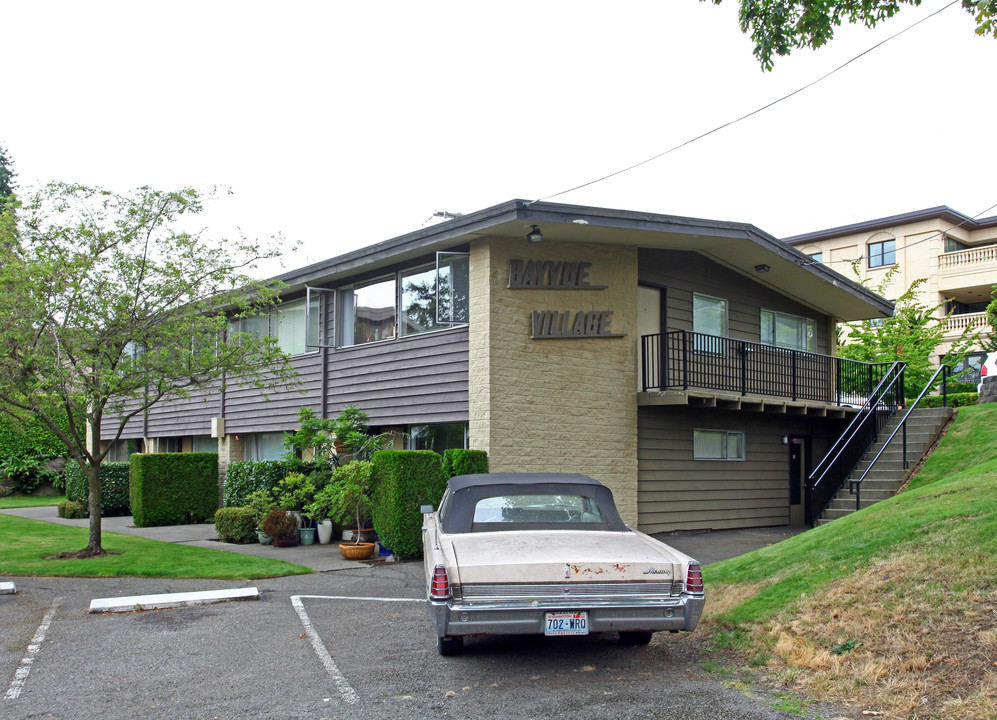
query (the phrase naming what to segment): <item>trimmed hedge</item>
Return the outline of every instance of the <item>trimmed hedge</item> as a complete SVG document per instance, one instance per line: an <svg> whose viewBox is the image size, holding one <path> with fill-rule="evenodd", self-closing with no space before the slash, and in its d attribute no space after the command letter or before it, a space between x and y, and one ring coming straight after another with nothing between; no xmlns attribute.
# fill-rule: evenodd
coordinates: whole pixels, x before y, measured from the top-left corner
<svg viewBox="0 0 997 720"><path fill-rule="evenodd" d="M963 393L947 393L947 406L954 408L973 405L977 404L978 396L977 392L967 392ZM943 406L942 403L943 398L940 396L929 396L922 399L917 408L938 408Z"/></svg>
<svg viewBox="0 0 997 720"><path fill-rule="evenodd" d="M488 460L486 451L452 448L444 451L443 458L443 469L447 478L462 475L488 473Z"/></svg>
<svg viewBox="0 0 997 720"><path fill-rule="evenodd" d="M414 557L422 553L421 530L422 524L421 505L430 504L436 507L445 493L446 480L440 455L432 451L383 450L373 454L373 472L372 517L375 530L380 540L398 557Z"/></svg>
<svg viewBox="0 0 997 720"><path fill-rule="evenodd" d="M48 457L63 456L67 454L67 448L58 438L44 427L31 423L12 423L10 418L3 415L0 419L0 457L39 455Z"/></svg>
<svg viewBox="0 0 997 720"><path fill-rule="evenodd" d="M67 519L81 519L87 517L87 511L85 506L77 502L67 500L57 504L57 513L59 517Z"/></svg>
<svg viewBox="0 0 997 720"><path fill-rule="evenodd" d="M229 463L226 470L224 490L224 506L228 508L247 505L249 495L256 491L268 492L272 497L277 497L277 486L291 471L306 471L301 469L304 464L298 463L297 467L278 461L246 461Z"/></svg>
<svg viewBox="0 0 997 720"><path fill-rule="evenodd" d="M214 517L216 531L220 541L234 543L246 543L258 541L256 529L256 514L252 508L248 507L218 508Z"/></svg>
<svg viewBox="0 0 997 720"><path fill-rule="evenodd" d="M202 523L213 517L218 508L218 455L214 453L157 453L153 454L133 454L130 459L131 469L130 498L133 518L137 527L146 527Z"/></svg>
<svg viewBox="0 0 997 720"><path fill-rule="evenodd" d="M128 462L103 462L100 467L102 516L111 516L130 515L129 486L130 467ZM85 513L89 513L87 480L80 466L74 461L70 461L64 468L66 499L82 504L85 509Z"/></svg>

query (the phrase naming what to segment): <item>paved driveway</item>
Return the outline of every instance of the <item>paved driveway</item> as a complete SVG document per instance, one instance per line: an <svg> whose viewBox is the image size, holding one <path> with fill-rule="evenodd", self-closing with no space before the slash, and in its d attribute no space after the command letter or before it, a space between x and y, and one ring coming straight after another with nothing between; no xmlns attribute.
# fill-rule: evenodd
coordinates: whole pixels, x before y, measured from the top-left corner
<svg viewBox="0 0 997 720"><path fill-rule="evenodd" d="M610 638L479 638L470 640L463 656L440 658L421 598L423 582L419 563L377 566L361 565L342 571L248 583L190 580L14 578L19 594L0 597L0 718L408 718L656 718L766 720L791 717L702 673L697 660L678 652L674 636L658 634L647 648L623 647ZM86 612L92 598L250 586L261 589L261 601L125 614L91 615Z"/></svg>

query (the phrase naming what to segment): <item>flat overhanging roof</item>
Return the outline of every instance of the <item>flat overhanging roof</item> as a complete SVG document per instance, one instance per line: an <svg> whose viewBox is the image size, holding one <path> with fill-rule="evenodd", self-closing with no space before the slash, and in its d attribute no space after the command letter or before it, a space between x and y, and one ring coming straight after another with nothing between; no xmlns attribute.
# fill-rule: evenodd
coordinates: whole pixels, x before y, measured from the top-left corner
<svg viewBox="0 0 997 720"><path fill-rule="evenodd" d="M752 225L677 216L523 200L513 200L274 277L294 290L309 285L341 283L358 274L401 263L467 243L478 238L504 238L523 241L533 225L539 225L546 243L592 243L656 249L697 252L755 281L814 309L844 321L892 316L893 304L861 285L843 276ZM765 272L756 271L756 266L768 266Z"/></svg>

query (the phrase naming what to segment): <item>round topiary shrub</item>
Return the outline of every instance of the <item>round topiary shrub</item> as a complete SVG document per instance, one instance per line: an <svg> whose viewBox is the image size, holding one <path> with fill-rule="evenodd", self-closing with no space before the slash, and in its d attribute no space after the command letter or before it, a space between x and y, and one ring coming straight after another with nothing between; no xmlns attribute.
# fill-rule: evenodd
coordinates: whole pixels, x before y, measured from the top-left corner
<svg viewBox="0 0 997 720"><path fill-rule="evenodd" d="M82 504L70 500L66 500L58 504L57 509L58 516L67 519L84 519L87 515L86 509Z"/></svg>

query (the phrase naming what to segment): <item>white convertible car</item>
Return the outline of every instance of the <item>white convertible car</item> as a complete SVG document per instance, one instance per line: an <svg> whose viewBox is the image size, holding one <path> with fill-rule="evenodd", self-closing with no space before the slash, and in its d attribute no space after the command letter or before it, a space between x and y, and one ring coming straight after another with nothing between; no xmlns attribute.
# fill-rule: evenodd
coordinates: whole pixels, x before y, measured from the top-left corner
<svg viewBox="0 0 997 720"><path fill-rule="evenodd" d="M646 644L654 631L692 631L697 625L706 599L699 562L622 523L610 490L594 479L578 474L480 474L451 477L438 511L424 505L423 538L428 608L442 656L460 653L464 636L486 634L542 634L553 636L616 632L626 644Z"/></svg>

